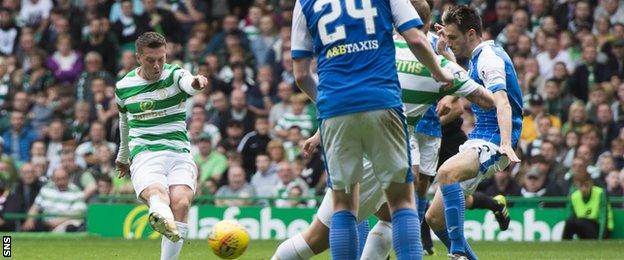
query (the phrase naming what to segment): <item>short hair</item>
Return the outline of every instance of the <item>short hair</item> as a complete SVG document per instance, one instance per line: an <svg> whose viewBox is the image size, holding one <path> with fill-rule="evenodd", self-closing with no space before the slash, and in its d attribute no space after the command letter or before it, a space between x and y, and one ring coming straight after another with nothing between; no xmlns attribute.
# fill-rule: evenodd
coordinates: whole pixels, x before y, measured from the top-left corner
<svg viewBox="0 0 624 260"><path fill-rule="evenodd" d="M135 47L138 53L142 53L143 48L158 48L162 46L166 45L166 40L164 36L159 33L155 32L146 32L139 36L135 42Z"/></svg>
<svg viewBox="0 0 624 260"><path fill-rule="evenodd" d="M427 2L429 1L417 0L410 0L411 3L417 12L423 24L426 24L431 21L431 10L432 6Z"/></svg>
<svg viewBox="0 0 624 260"><path fill-rule="evenodd" d="M573 182L577 184L582 184L587 183L592 181L591 177L590 176L586 171L581 171L583 172L575 172L573 176Z"/></svg>
<svg viewBox="0 0 624 260"><path fill-rule="evenodd" d="M477 35L480 36L482 35L482 25L481 18L475 9L469 6L465 5L460 5L449 8L445 13L442 18L444 24L446 25L455 24L462 33L467 33L470 29L474 29Z"/></svg>
<svg viewBox="0 0 624 260"><path fill-rule="evenodd" d="M97 176L97 181L101 181L105 182L109 184L112 184L112 178L108 175L104 174Z"/></svg>

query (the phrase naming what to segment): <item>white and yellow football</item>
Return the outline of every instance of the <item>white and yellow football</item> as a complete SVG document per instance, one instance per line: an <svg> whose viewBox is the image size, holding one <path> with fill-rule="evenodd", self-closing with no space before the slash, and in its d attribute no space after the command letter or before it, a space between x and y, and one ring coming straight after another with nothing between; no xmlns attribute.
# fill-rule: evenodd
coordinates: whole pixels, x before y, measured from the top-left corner
<svg viewBox="0 0 624 260"><path fill-rule="evenodd" d="M208 237L208 243L214 254L223 259L234 259L239 257L244 253L248 246L250 238L244 227L235 220L223 220L214 225L210 234Z"/></svg>

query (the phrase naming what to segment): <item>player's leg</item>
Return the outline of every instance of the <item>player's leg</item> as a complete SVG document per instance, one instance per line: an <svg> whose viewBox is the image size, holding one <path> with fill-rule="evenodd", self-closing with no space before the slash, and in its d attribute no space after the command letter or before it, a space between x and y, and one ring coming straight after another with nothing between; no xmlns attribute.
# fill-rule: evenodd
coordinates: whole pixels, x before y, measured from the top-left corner
<svg viewBox="0 0 624 260"><path fill-rule="evenodd" d="M187 236L188 230L187 218L189 209L195 193L196 184L197 168L194 163L187 154L175 154L171 153L169 160L169 170L167 175L167 179L169 186L170 209L171 208L174 216L175 224L180 234L181 239L178 241L173 241L169 239L163 238L161 242L161 260L172 260L178 258L182 249L184 240Z"/></svg>
<svg viewBox="0 0 624 260"><path fill-rule="evenodd" d="M503 195L499 195L492 197L480 192L475 192L471 195L466 197L466 209L488 209L493 212L498 223L501 231L507 230L509 226L510 220L509 214L507 208L506 199Z"/></svg>
<svg viewBox="0 0 624 260"><path fill-rule="evenodd" d="M361 179L363 170L363 155L361 136L362 132L361 123L367 113L357 113L329 118L321 121L320 129L321 139L329 175L328 185L332 188L333 204L333 214L331 220L329 236L330 249L334 258L341 259L356 259L358 251L357 222L356 215L358 208L359 183Z"/></svg>
<svg viewBox="0 0 624 260"><path fill-rule="evenodd" d="M176 241L180 239L179 232L175 226L173 213L170 207L170 200L168 192L168 187L166 175L167 168L165 162L165 157L163 152L144 152L137 155L134 159L130 167L131 175L131 180L136 193L140 199L147 203L149 207L149 222L153 229L167 237Z"/></svg>
<svg viewBox="0 0 624 260"><path fill-rule="evenodd" d="M479 171L479 155L476 149L465 149L445 162L438 171L438 180L442 196L444 208L444 217L449 239L451 243L449 252L452 254L467 255L466 244L463 232L464 212L465 208L464 193L459 182L468 179L475 177Z"/></svg>
<svg viewBox="0 0 624 260"><path fill-rule="evenodd" d="M415 200L413 183L414 177L411 168L407 126L400 110L380 110L369 113L370 117L366 121L366 129L369 136L364 143L364 150L371 160L376 177L382 182L390 210L392 214L393 244L398 259L422 259L422 250L420 242L420 222L415 206Z"/></svg>
<svg viewBox="0 0 624 260"><path fill-rule="evenodd" d="M379 220L376 224L370 231L360 258L362 260L370 260L387 259L392 248L392 232L391 215L387 206L388 205L384 203L380 209L375 214Z"/></svg>
<svg viewBox="0 0 624 260"><path fill-rule="evenodd" d="M329 247L329 228L319 220L318 215L306 230L282 242L279 246L271 259L274 260L305 260L311 258L311 257L324 251Z"/></svg>

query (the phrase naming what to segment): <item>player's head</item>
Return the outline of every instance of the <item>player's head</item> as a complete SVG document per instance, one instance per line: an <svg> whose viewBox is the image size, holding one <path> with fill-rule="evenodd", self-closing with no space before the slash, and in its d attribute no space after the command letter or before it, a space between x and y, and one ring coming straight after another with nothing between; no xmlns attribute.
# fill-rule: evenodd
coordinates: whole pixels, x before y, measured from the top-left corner
<svg viewBox="0 0 624 260"><path fill-rule="evenodd" d="M575 187L581 191L584 196L588 196L590 194L591 188L593 184L592 180L590 176L586 171L581 171L583 172L575 172L573 176L573 182Z"/></svg>
<svg viewBox="0 0 624 260"><path fill-rule="evenodd" d="M431 26L431 7L433 3L432 0L422 1L424 0L410 0L411 3L417 12L421 20L422 20L423 26L421 30L426 33L428 32Z"/></svg>
<svg viewBox="0 0 624 260"><path fill-rule="evenodd" d="M464 5L460 5L449 8L443 15L442 18L448 38L448 45L457 57L465 58L470 57L473 50L481 41L482 29L481 17L474 8Z"/></svg>
<svg viewBox="0 0 624 260"><path fill-rule="evenodd" d="M164 65L166 61L166 40L161 34L154 32L147 32L138 37L138 38L135 42L136 51L137 51L136 55L144 76L148 80L154 80L159 78L163 70Z"/></svg>

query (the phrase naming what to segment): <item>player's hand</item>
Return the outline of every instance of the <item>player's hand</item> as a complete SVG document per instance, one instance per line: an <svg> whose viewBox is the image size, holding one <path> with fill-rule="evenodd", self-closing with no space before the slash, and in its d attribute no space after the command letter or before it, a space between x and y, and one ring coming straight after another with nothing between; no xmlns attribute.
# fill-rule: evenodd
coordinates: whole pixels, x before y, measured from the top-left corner
<svg viewBox="0 0 624 260"><path fill-rule="evenodd" d="M129 164L124 163L117 161L116 162L116 170L117 170L119 174L118 177L121 178L125 177L126 175L130 175L130 171Z"/></svg>
<svg viewBox="0 0 624 260"><path fill-rule="evenodd" d="M520 161L511 145L501 145L499 148L499 153L508 157L510 161L510 163L519 163Z"/></svg>
<svg viewBox="0 0 624 260"><path fill-rule="evenodd" d="M35 226L35 222L34 219L27 219L23 224L21 228L24 231L29 231L34 230Z"/></svg>
<svg viewBox="0 0 624 260"><path fill-rule="evenodd" d="M442 89L446 89L451 87L454 79L453 75L448 69L442 68L441 69L441 74L439 75L432 74L435 80L443 84Z"/></svg>
<svg viewBox="0 0 624 260"><path fill-rule="evenodd" d="M305 141L303 145L303 154L306 158L307 157L311 156L315 151L316 153L317 148L320 144L320 131L316 131L316 133L311 137L306 140Z"/></svg>
<svg viewBox="0 0 624 260"><path fill-rule="evenodd" d="M191 85L194 89L199 90L201 90L207 87L208 85L208 79L205 77L201 75L198 75L193 77L193 81Z"/></svg>

